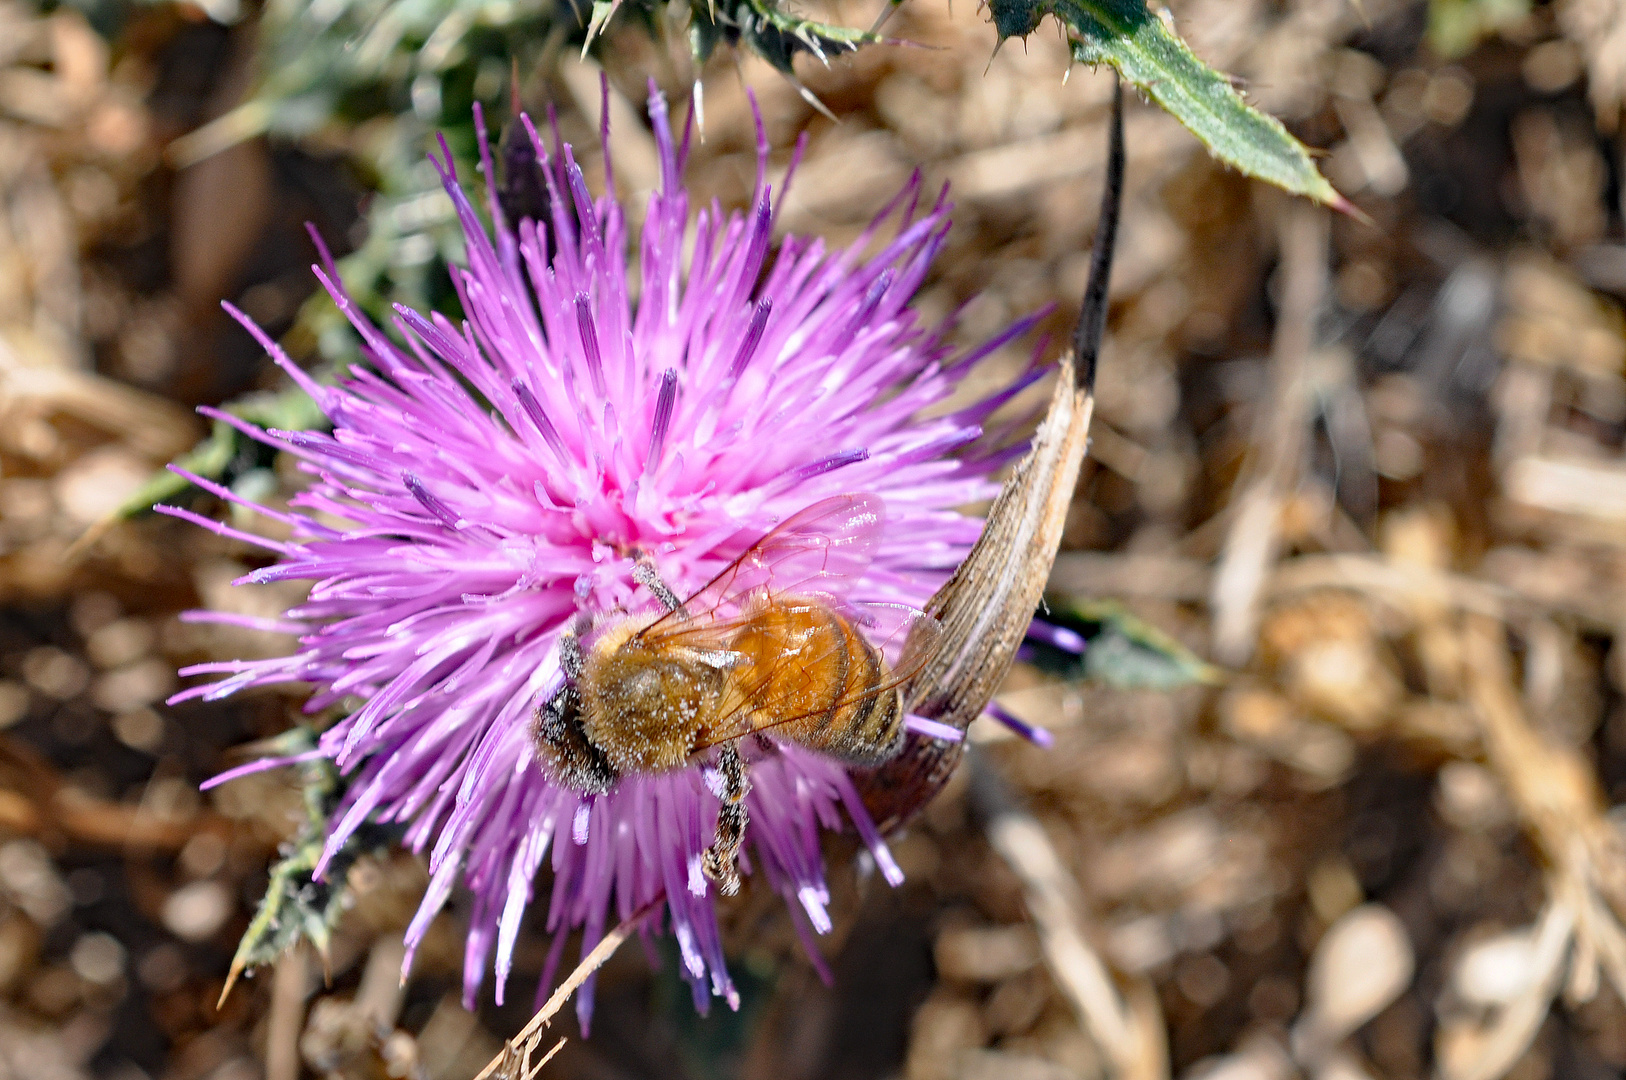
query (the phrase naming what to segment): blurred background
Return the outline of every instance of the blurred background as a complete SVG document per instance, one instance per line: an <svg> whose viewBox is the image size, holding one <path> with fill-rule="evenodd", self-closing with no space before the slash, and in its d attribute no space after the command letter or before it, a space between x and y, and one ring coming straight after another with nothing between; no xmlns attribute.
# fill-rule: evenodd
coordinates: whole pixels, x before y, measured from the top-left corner
<svg viewBox="0 0 1626 1080"><path fill-rule="evenodd" d="M592 1039L571 1039L543 1076L1020 1080L1166 1075L1230 1080L1613 1077L1626 1072L1626 847L1615 805L1626 798L1626 238L1622 222L1626 1L1609 0L1179 0L1170 15L1195 49L1308 144L1369 224L1298 202L1219 167L1174 120L1130 95L1127 194L1092 448L1052 582L1052 612L1093 637L1083 664L1037 654L1014 672L1001 705L1056 736L1049 750L974 728L974 764L894 844L908 883L890 891L832 850L840 923L825 942L835 984L818 981L770 897L747 894L729 918L744 1007L696 1018L676 973L629 948L604 970ZM273 615L299 592L228 587L257 557L247 548L129 507L195 495L152 476L177 455L255 498L292 492L293 470L191 413L202 402L293 425L316 423L218 302L233 300L315 370L354 358L355 343L311 277L311 222L371 311L395 301L456 312L444 263L460 253L451 208L423 161L432 131L470 160L474 100L503 129L514 93L528 110L552 108L597 184L600 60L608 66L616 179L635 216L656 177L642 89L651 76L677 101L696 77L680 30L661 8L628 8L584 60L579 13L551 0L374 0L0 3L0 1080L225 1080L473 1076L528 1017L527 1002L468 1014L457 1002L462 929L449 911L400 987L401 932L426 882L419 860L397 852L357 863L326 958L303 946L217 1002L233 952L267 886L267 866L307 819L297 777L285 769L200 794L197 784L291 722L298 691L166 708L178 663L281 652L276 636L178 622L192 605ZM780 226L849 241L915 169L952 186L956 227L917 305L969 343L1051 303L1044 330L1064 341L1085 282L1104 157L1110 74L1074 69L1054 23L1002 49L974 4L908 0L885 27L893 43L794 66L834 123L764 59L723 49L704 67L705 133L688 171L696 195L743 206L756 168L746 87L761 99L779 182L798 132L811 135ZM808 3L804 14L867 28L876 3ZM1025 362L1030 340L990 359L977 385L995 385ZM535 978L547 949L536 917L515 976Z"/></svg>

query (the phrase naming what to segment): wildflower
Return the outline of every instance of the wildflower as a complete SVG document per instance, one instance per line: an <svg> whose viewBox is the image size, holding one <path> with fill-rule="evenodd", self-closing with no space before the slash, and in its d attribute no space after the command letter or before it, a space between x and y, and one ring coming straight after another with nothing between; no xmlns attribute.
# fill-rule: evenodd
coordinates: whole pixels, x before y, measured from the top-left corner
<svg viewBox="0 0 1626 1080"><path fill-rule="evenodd" d="M758 122L758 181L749 213L698 212L690 258L682 256L690 207L681 181L690 129L675 144L664 102L652 85L649 105L661 169L637 245L639 297L630 295L626 217L612 194L593 200L568 144L550 149L524 120L552 220L505 224L486 157L494 232L488 233L456 181L449 154L435 163L466 232L467 267L453 272L466 323L398 308L402 349L355 310L329 268L316 272L363 339L372 366L327 387L311 380L247 319L237 316L333 422L332 435L259 429L220 412L213 415L298 458L314 482L282 512L258 507L290 530L287 542L267 541L179 509L165 511L272 550L279 558L243 582L312 581L309 598L277 625L302 635L290 656L197 665L183 673L224 675L173 698L215 700L251 686L309 682L311 712L354 696L363 703L322 735L318 749L351 777L324 852L324 864L365 820L399 823L408 848L429 851L429 889L406 934L408 960L460 879L472 896L463 988L471 1005L489 965L502 1001L523 916L549 862L546 930L554 936L541 989L547 989L569 931L582 929L584 953L602 937L613 912L622 919L660 896L699 1010L715 995L736 1004L702 861L719 808L702 766L622 779L608 794L586 795L555 782L537 761L531 716L561 683L559 637L577 613L651 607L634 580L635 551L649 551L676 592L695 590L775 523L833 494L869 491L885 502L885 531L861 583L863 598L920 608L971 548L981 525L953 508L993 495L992 474L1013 452L980 440L982 420L1040 374L1035 366L990 399L928 419L975 363L1032 327L1030 318L961 356L906 307L945 241L949 209L942 196L921 213L918 175L852 248L828 253L818 239L785 237L771 259L775 207L766 178L767 141ZM902 880L842 764L788 742L753 766L743 867L783 895L815 962L812 933L830 929L820 832L852 826L889 882ZM898 232L873 258L862 254L890 218ZM576 999L584 1028L593 1004L590 985ZM193 478L225 500L237 495Z"/></svg>

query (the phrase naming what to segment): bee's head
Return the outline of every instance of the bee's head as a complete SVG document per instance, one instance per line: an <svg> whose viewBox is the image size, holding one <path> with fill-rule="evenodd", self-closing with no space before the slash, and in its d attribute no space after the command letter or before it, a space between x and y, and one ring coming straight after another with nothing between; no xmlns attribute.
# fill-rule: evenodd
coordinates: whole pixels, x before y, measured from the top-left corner
<svg viewBox="0 0 1626 1080"><path fill-rule="evenodd" d="M583 702L583 725L589 739L602 748L620 771L662 771L685 765L696 741L702 717L707 714L707 701L722 691L726 671L695 658L691 649L649 648L627 631L616 646L608 647L612 634L592 649L580 685Z"/></svg>

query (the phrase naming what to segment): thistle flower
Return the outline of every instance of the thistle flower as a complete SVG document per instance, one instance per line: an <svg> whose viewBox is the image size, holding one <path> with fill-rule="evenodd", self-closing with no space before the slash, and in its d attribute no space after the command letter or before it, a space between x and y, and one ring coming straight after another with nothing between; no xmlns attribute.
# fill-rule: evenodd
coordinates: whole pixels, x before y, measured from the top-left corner
<svg viewBox="0 0 1626 1080"><path fill-rule="evenodd" d="M828 253L820 240L786 236L772 259L775 206L766 180L767 140L758 119L758 177L751 211L725 215L715 204L694 217L692 256L682 255L691 214L681 179L691 131L675 143L664 102L652 85L649 106L661 169L638 243L637 297L629 285L627 219L612 194L593 200L569 145L547 146L523 119L552 220L505 223L486 154L492 233L458 185L449 153L435 164L466 232L467 266L453 272L466 323L398 308L399 347L355 310L331 269L315 271L363 339L371 365L328 387L311 380L244 316L236 315L333 423L332 435L259 429L221 412L211 414L299 459L314 481L282 511L254 507L285 525L291 539L276 543L171 507L164 511L275 552L277 559L242 582L312 581L310 596L272 627L301 635L287 657L195 665L182 673L224 675L172 698L216 700L249 687L296 681L314 686L309 712L352 697L363 703L321 736L318 750L351 777L330 832L323 865L365 820L399 823L408 848L429 851L430 887L406 934L408 959L461 879L472 897L463 989L471 1005L489 965L502 1001L522 920L539 884L548 887L546 930L554 936L541 990L547 989L569 931L580 928L584 953L602 937L613 912L622 919L664 894L664 925L675 937L700 1011L714 994L735 1005L708 881L699 870L720 806L702 766L624 779L605 795L585 795L556 782L539 764L531 733L533 711L561 685L559 637L579 611L646 610L653 602L635 583L632 551L648 550L675 591L694 590L780 520L836 493L874 492L886 505L884 533L861 583L864 599L921 608L976 541L981 523L953 509L993 495L992 473L1014 453L981 439L983 419L1040 374L1037 367L983 402L928 418L974 364L1032 327L1030 318L961 356L906 306L946 240L949 207L941 196L922 212L917 175L852 247ZM843 765L789 742L754 764L742 869L782 893L817 965L811 934L830 929L821 832L853 827L890 883L902 879ZM872 258L862 254L888 220L897 232ZM576 999L584 1028L593 1006L590 985ZM192 477L222 499L241 501L233 492ZM242 623L240 618L203 612L192 619ZM263 760L217 779L277 764Z"/></svg>

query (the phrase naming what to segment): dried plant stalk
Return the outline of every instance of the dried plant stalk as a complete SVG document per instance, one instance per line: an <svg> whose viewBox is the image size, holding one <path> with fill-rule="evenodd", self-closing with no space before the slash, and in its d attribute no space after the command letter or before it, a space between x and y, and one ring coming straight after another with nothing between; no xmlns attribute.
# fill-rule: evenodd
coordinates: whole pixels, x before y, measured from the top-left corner
<svg viewBox="0 0 1626 1080"><path fill-rule="evenodd" d="M265 1071L267 1080L298 1080L301 1066L298 1042L305 1021L305 1003L308 992L308 947L300 943L285 953L276 963L267 1028Z"/></svg>
<svg viewBox="0 0 1626 1080"><path fill-rule="evenodd" d="M1111 1064L1113 1075L1128 1080L1160 1080L1168 1075L1166 1037L1154 990L1141 979L1131 984L1129 998L1120 993L1107 966L1084 933L1085 911L1082 893L1037 819L1019 807L999 777L982 762L973 766L971 781L972 801L992 846L1021 880L1025 902L1037 932L1047 968L1085 1029Z"/></svg>
<svg viewBox="0 0 1626 1080"><path fill-rule="evenodd" d="M1626 844L1607 815L1607 801L1590 766L1575 751L1545 741L1530 726L1509 675L1510 664L1500 622L1475 615L1467 620L1464 637L1468 690L1479 721L1487 761L1506 785L1522 822L1550 866L1550 889L1554 899L1575 911L1576 955L1571 962L1570 998L1583 1001L1595 993L1600 970L1621 996L1626 997Z"/></svg>
<svg viewBox="0 0 1626 1080"><path fill-rule="evenodd" d="M1233 517L1211 585L1214 652L1219 661L1240 665L1251 655L1257 635L1260 598L1280 546L1280 517L1284 502L1298 484L1308 425L1309 389L1306 370L1314 338L1314 321L1325 291L1329 230L1325 212L1296 204L1284 215L1281 227L1282 272L1286 283L1270 359L1271 395L1254 434L1252 452L1234 505Z"/></svg>
<svg viewBox="0 0 1626 1080"><path fill-rule="evenodd" d="M539 1061L530 1061L540 1044L542 1031L580 986L606 962L648 916L665 903L664 891L632 913L598 943L578 964L521 1031L505 1043L503 1048L474 1079L481 1080L522 1078L528 1080L555 1055L563 1044L563 1038Z"/></svg>
<svg viewBox="0 0 1626 1080"><path fill-rule="evenodd" d="M1106 180L1090 272L1071 353L1062 361L1049 410L1034 436L1032 448L1008 478L989 513L984 531L966 559L928 604L927 611L942 624L943 645L911 684L907 696L910 712L964 730L981 713L1008 673L1047 583L1088 444L1088 432L1094 405L1094 380L1107 310L1107 295L1119 215L1125 163L1121 83L1115 85ZM963 743L911 736L902 753L885 764L855 776L870 813L883 832L896 828L927 803L947 780L963 755Z"/></svg>

